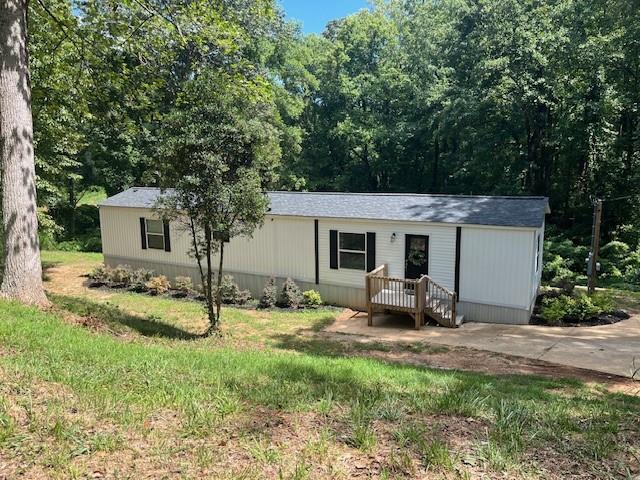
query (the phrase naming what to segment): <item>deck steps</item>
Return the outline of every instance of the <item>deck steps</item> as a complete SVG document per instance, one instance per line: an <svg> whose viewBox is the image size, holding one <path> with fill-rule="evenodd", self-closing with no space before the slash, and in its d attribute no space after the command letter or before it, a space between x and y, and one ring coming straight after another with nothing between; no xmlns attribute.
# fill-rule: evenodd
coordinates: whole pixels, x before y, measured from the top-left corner
<svg viewBox="0 0 640 480"><path fill-rule="evenodd" d="M436 322L445 327L454 328L462 324L464 317L456 313L457 293L433 281L429 276L424 275L417 279L396 278L387 276L388 269L387 265L382 265L367 274L365 283L367 299L368 325L374 324L372 318L375 311L388 310L407 313L413 316L416 329L420 329L424 323L425 315L433 318Z"/></svg>
<svg viewBox="0 0 640 480"><path fill-rule="evenodd" d="M439 313L430 312L429 309L425 309L425 313L431 318L441 325L447 327L457 327L461 326L464 322L464 315L460 314L456 314L455 324L452 325L451 318L451 311L447 315L437 314Z"/></svg>

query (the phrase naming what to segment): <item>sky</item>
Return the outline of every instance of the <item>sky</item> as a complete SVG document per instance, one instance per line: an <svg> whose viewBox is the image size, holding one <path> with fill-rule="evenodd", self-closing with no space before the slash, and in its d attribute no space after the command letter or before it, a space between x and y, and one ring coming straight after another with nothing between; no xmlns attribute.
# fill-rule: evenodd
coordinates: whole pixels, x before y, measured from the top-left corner
<svg viewBox="0 0 640 480"><path fill-rule="evenodd" d="M288 19L295 20L302 22L302 28L304 33L321 33L327 23L331 20L346 16L368 6L367 0L280 0Z"/></svg>

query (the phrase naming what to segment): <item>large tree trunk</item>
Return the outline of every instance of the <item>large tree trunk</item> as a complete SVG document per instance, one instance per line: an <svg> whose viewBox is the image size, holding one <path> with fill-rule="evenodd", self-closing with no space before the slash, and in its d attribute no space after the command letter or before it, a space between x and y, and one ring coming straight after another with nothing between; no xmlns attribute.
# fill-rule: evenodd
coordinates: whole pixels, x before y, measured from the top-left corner
<svg viewBox="0 0 640 480"><path fill-rule="evenodd" d="M31 98L27 49L27 0L0 0L0 136L2 167L2 212L4 232L4 270L0 294L4 298L15 299L28 304L44 305L48 304L43 287L38 234L32 116L31 111Z"/></svg>

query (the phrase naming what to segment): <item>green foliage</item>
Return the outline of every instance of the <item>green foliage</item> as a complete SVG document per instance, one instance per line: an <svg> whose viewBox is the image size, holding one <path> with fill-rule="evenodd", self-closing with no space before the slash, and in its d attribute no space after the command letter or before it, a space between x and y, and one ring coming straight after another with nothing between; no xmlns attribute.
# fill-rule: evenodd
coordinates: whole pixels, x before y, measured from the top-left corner
<svg viewBox="0 0 640 480"><path fill-rule="evenodd" d="M264 287L258 306L260 308L270 308L276 305L278 297L277 292L277 286L275 277L270 277Z"/></svg>
<svg viewBox="0 0 640 480"><path fill-rule="evenodd" d="M591 303L596 310L600 313L605 313L614 311L616 308L616 304L614 299L610 294L597 292L589 297Z"/></svg>
<svg viewBox="0 0 640 480"><path fill-rule="evenodd" d="M143 292L148 290L147 284L151 279L154 275L153 271L142 268L138 268L131 272L130 279L130 286L134 291Z"/></svg>
<svg viewBox="0 0 640 480"><path fill-rule="evenodd" d="M427 467L434 467L446 470L452 470L454 467L454 457L451 452L451 449L444 440L437 439L433 439L429 441L423 442L420 447L423 464Z"/></svg>
<svg viewBox="0 0 640 480"><path fill-rule="evenodd" d="M543 301L542 315L547 322L554 325L559 323L564 319L569 317L575 307L575 300L567 295L563 295L553 298L545 298Z"/></svg>
<svg viewBox="0 0 640 480"><path fill-rule="evenodd" d="M111 280L112 273L112 269L105 265L101 264L93 269L87 276L91 279L97 282L101 282L105 283Z"/></svg>
<svg viewBox="0 0 640 480"><path fill-rule="evenodd" d="M297 308L301 305L303 301L303 297L302 293L300 289L297 285L291 278L287 278L283 284L278 301L278 306L285 308Z"/></svg>
<svg viewBox="0 0 640 480"><path fill-rule="evenodd" d="M151 277L147 282L146 285L147 290L153 295L161 295L167 293L171 287L170 283L166 276L162 275Z"/></svg>
<svg viewBox="0 0 640 480"><path fill-rule="evenodd" d="M547 284L564 288L570 284L586 284L586 265L585 260L588 255L588 248L583 245L576 246L572 241L553 234L545 242L544 265L542 278ZM640 280L640 246L634 250L627 244L621 241L612 241L601 247L599 261L602 267L598 275L601 285L612 286L623 284L637 284Z"/></svg>
<svg viewBox="0 0 640 480"><path fill-rule="evenodd" d="M613 299L607 294L599 293L589 296L581 292L577 296L573 297L566 295L561 295L557 297L545 298L543 302L542 315L549 324L558 324L564 321L583 321L600 314L610 312L615 309L615 304Z"/></svg>
<svg viewBox="0 0 640 480"><path fill-rule="evenodd" d="M307 307L312 308L316 308L322 305L322 300L321 296L319 292L315 290L308 290L303 292L304 304Z"/></svg>
<svg viewBox="0 0 640 480"><path fill-rule="evenodd" d="M251 293L247 290L242 290L234 280L233 276L229 275L224 275L220 287L220 291L221 299L224 304L229 304L242 305L248 302L251 298Z"/></svg>
<svg viewBox="0 0 640 480"><path fill-rule="evenodd" d="M121 286L128 286L130 283L133 270L129 265L118 265L117 267L111 270L110 280L114 285Z"/></svg>
<svg viewBox="0 0 640 480"><path fill-rule="evenodd" d="M164 217L185 223L191 234L192 254L197 260L206 292L215 290L210 276L206 275L204 264L211 265L213 253L218 252L222 263L226 241L239 236L249 237L261 226L268 207L268 200L264 191L275 179L281 155L276 126L277 120L272 90L263 78L246 78L238 73L231 73L210 68L202 71L194 78L183 83L174 106L165 118L160 145L160 157L162 161L163 181L174 190L159 201L157 206ZM204 294L212 332L218 328L220 308L218 296ZM238 296L226 295L221 285L214 286L222 289L227 301L247 301ZM223 271L225 266L221 263L217 267Z"/></svg>
<svg viewBox="0 0 640 480"><path fill-rule="evenodd" d="M191 277L185 276L176 276L174 282L174 288L179 291L185 293L190 293L193 289L193 282Z"/></svg>

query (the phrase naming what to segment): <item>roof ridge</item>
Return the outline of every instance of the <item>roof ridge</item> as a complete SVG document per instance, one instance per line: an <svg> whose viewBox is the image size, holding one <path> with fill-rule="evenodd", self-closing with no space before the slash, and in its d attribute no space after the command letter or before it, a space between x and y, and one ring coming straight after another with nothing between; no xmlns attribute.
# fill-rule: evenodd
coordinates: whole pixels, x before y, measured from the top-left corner
<svg viewBox="0 0 640 480"><path fill-rule="evenodd" d="M527 200L536 199L544 200L549 198L544 196L518 195L479 195L457 194L443 194L421 193L395 192L318 192L296 191L266 191L270 194L296 194L319 195L333 195L337 196L344 195L362 196L366 195L375 196L404 196L413 197L417 196L428 197L470 198L507 199L523 199Z"/></svg>
<svg viewBox="0 0 640 480"><path fill-rule="evenodd" d="M480 195L458 194L426 193L394 192L353 192L299 191L270 190L265 193L272 194L321 195L344 196L388 196L411 197L432 197L455 198L503 199L516 200L530 200L535 199L544 200L548 200L547 196L524 195ZM127 190L155 190L162 191L173 190L173 188L168 188L143 186L132 186Z"/></svg>

